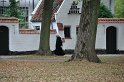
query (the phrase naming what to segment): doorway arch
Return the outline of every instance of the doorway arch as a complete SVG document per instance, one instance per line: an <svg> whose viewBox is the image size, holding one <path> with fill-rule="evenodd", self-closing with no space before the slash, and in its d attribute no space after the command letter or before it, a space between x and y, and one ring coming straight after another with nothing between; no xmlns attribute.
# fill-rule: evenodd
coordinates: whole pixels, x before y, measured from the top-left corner
<svg viewBox="0 0 124 82"><path fill-rule="evenodd" d="M0 55L2 55L6 54L4 55L9 54L9 31L8 27L4 26L0 26Z"/></svg>
<svg viewBox="0 0 124 82"><path fill-rule="evenodd" d="M116 42L117 30L114 26L111 26L107 28L106 31L106 48L107 54L116 54L116 48L117 50L116 46Z"/></svg>

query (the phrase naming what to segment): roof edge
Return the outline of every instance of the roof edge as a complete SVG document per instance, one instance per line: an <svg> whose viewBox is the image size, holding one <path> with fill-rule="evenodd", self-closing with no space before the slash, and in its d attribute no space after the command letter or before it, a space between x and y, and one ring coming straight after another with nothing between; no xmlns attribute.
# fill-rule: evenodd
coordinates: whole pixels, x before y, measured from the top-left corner
<svg viewBox="0 0 124 82"><path fill-rule="evenodd" d="M124 18L98 18L98 23L124 23Z"/></svg>
<svg viewBox="0 0 124 82"><path fill-rule="evenodd" d="M12 17L0 17L0 23L19 23L19 22L18 18Z"/></svg>
<svg viewBox="0 0 124 82"><path fill-rule="evenodd" d="M42 1L43 0L39 0L39 1L35 8L31 14L34 15L36 12Z"/></svg>

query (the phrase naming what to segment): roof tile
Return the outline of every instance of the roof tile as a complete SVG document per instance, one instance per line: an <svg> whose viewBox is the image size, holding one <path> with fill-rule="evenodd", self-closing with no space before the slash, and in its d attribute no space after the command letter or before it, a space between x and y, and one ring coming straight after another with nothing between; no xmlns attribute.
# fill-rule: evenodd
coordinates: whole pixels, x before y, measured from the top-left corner
<svg viewBox="0 0 124 82"><path fill-rule="evenodd" d="M99 18L98 21L98 23L124 23L124 18Z"/></svg>
<svg viewBox="0 0 124 82"><path fill-rule="evenodd" d="M36 11L36 12L32 17L31 21L34 22L40 22L42 20L42 16L43 8L44 0L43 0ZM53 13L51 19L53 21L55 17L54 13L58 11L59 8L63 1L64 0L55 0L54 4L55 2L55 4L53 8Z"/></svg>
<svg viewBox="0 0 124 82"><path fill-rule="evenodd" d="M0 17L0 23L18 23L19 22L17 18L13 17L8 17L10 18L4 17Z"/></svg>

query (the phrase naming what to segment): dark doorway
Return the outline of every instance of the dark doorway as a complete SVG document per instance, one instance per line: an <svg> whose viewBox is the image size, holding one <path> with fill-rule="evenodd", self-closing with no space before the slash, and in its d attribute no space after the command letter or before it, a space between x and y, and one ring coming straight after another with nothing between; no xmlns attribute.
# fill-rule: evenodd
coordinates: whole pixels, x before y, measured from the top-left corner
<svg viewBox="0 0 124 82"><path fill-rule="evenodd" d="M4 26L0 26L0 55L4 55L9 54L9 32L8 28Z"/></svg>
<svg viewBox="0 0 124 82"><path fill-rule="evenodd" d="M108 27L106 31L106 50L108 54L116 54L116 28L112 26L110 27Z"/></svg>

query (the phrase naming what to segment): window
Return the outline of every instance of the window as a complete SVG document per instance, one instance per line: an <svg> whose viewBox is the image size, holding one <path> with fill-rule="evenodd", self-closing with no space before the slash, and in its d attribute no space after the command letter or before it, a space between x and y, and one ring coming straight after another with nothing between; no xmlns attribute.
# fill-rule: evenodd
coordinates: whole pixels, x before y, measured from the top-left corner
<svg viewBox="0 0 124 82"><path fill-rule="evenodd" d="M28 22L28 14L29 10L28 12L28 7L20 7L20 8L22 11L24 15L25 21Z"/></svg>
<svg viewBox="0 0 124 82"><path fill-rule="evenodd" d="M35 26L36 31L37 30L40 30L40 26Z"/></svg>
<svg viewBox="0 0 124 82"><path fill-rule="evenodd" d="M6 7L0 6L0 15L3 15L8 8L9 7Z"/></svg>
<svg viewBox="0 0 124 82"><path fill-rule="evenodd" d="M112 5L112 0L110 0L109 5L110 10Z"/></svg>
<svg viewBox="0 0 124 82"><path fill-rule="evenodd" d="M76 35L77 35L79 31L79 27L76 27Z"/></svg>
<svg viewBox="0 0 124 82"><path fill-rule="evenodd" d="M65 26L64 28L64 32L65 38L71 38L70 33L70 28L72 27L68 26Z"/></svg>

